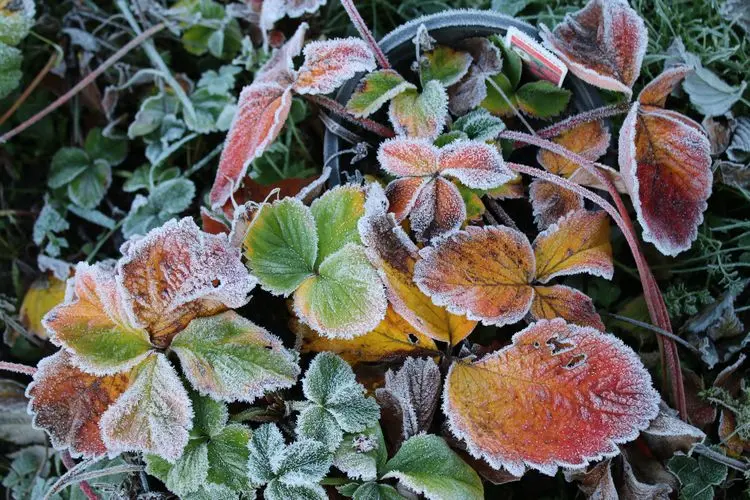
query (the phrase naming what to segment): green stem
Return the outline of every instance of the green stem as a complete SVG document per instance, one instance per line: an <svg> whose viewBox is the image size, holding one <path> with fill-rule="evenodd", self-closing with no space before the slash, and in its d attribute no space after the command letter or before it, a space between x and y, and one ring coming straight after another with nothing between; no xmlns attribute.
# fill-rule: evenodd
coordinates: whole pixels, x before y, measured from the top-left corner
<svg viewBox="0 0 750 500"><path fill-rule="evenodd" d="M91 263L102 247L105 242L124 224L125 218L123 218L111 229L101 238L97 242L97 243L90 253L86 256L86 262Z"/></svg>

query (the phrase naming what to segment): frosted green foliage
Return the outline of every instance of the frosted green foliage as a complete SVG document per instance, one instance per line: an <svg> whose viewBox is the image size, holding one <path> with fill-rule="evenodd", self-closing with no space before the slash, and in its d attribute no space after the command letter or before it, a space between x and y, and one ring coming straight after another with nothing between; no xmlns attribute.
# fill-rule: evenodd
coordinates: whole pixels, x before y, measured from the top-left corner
<svg viewBox="0 0 750 500"><path fill-rule="evenodd" d="M236 498L238 492L249 492L253 487L247 473L249 453L248 444L252 432L245 426L238 424L227 425L228 412L225 404L192 392L191 397L194 413L194 427L188 444L182 456L173 464L155 455L146 455L147 472L157 477L164 482L168 489L182 498L208 498L211 493Z"/></svg>
<svg viewBox="0 0 750 500"><path fill-rule="evenodd" d="M28 34L35 22L34 18L36 14L34 0L15 0L10 2L3 2L0 6L0 43L14 46L19 44Z"/></svg>
<svg viewBox="0 0 750 500"><path fill-rule="evenodd" d="M416 89L414 85L408 82L397 72L390 69L375 71L364 76L358 85L351 97L346 106L351 113L358 117L366 117L375 112L391 99L408 89Z"/></svg>
<svg viewBox="0 0 750 500"><path fill-rule="evenodd" d="M151 185L157 186L163 182L180 176L180 169L177 167L172 167L162 164L153 166L148 164L144 164L137 168L127 180L123 183L123 191L128 192L135 192L141 190L145 190L150 191L154 187Z"/></svg>
<svg viewBox="0 0 750 500"><path fill-rule="evenodd" d="M491 141L496 139L499 133L503 131L506 127L503 121L499 118L492 115L485 109L479 108L459 118L453 123L452 128L455 131L460 131L466 134L468 139L480 141Z"/></svg>
<svg viewBox="0 0 750 500"><path fill-rule="evenodd" d="M225 65L220 67L218 72L213 70L205 71L198 82L197 87L204 88L213 95L217 95L229 92L234 88L236 75L241 72L241 68L229 65Z"/></svg>
<svg viewBox="0 0 750 500"><path fill-rule="evenodd" d="M193 117L186 114L183 119L190 130L203 134L218 131L227 131L231 124L232 119L236 111L236 100L232 91L235 81L235 76L241 69L231 66L222 66L218 72L210 70L203 74L190 98L196 115Z"/></svg>
<svg viewBox="0 0 750 500"><path fill-rule="evenodd" d="M333 465L346 474L349 478L366 481L372 481L377 479L387 460L387 451L383 435L380 426L377 424L361 433L355 433L345 434L343 439L333 458Z"/></svg>
<svg viewBox="0 0 750 500"><path fill-rule="evenodd" d="M316 264L318 266L328 257L342 248L349 243L361 244L358 228L358 220L364 213L364 203L365 199L361 188L357 186L338 186L327 192L322 196L314 201L311 206L311 211L315 221L318 237L318 252Z"/></svg>
<svg viewBox="0 0 750 500"><path fill-rule="evenodd" d="M714 461L701 454L697 459L683 455L676 455L668 461L668 470L679 479L681 485L680 494L680 500L712 500L714 496L714 487L719 485L726 479L728 470L726 465Z"/></svg>
<svg viewBox="0 0 750 500"><path fill-rule="evenodd" d="M394 457L385 464L383 479L395 478L408 488L430 500L475 499L484 499L484 492L482 482L476 472L467 464L438 436L421 434L410 438L404 443Z"/></svg>
<svg viewBox="0 0 750 500"><path fill-rule="evenodd" d="M321 443L307 439L301 439L287 446L278 428L273 424L264 424L255 430L249 444L249 476L251 481L259 485L266 485L264 497L268 499L286 500L291 499L327 498L324 491L318 484L325 476L331 466L331 455Z"/></svg>
<svg viewBox="0 0 750 500"><path fill-rule="evenodd" d="M158 131L167 117L176 117L180 107L179 101L175 96L160 92L160 93L147 98L142 102L140 107L128 129L128 136L132 139L150 134ZM175 140L181 136L184 130L180 131L179 136L175 137L177 131L171 130L168 140ZM165 134L158 134L162 136Z"/></svg>
<svg viewBox="0 0 750 500"><path fill-rule="evenodd" d="M183 178L168 179L155 187L148 196L136 195L129 212L124 221L122 229L124 237L129 238L135 235L145 235L151 230L161 226L167 221L176 217L190 206L195 195L195 185L191 180Z"/></svg>
<svg viewBox="0 0 750 500"><path fill-rule="evenodd" d="M45 435L43 431L32 427L32 417L27 413L28 399L24 396L25 386L13 380L7 379L0 379L0 441L8 441L20 445L25 445L45 442Z"/></svg>
<svg viewBox="0 0 750 500"><path fill-rule="evenodd" d="M46 446L36 445L23 448L7 455L10 460L5 476L2 481L2 485L11 498L18 500L35 499L40 499L57 479L53 477L49 477L53 463L48 457L49 451ZM51 496L51 500L60 500L60 495Z"/></svg>
<svg viewBox="0 0 750 500"><path fill-rule="evenodd" d="M430 80L425 83L421 93L414 89L408 89L394 97L391 101L389 108L389 118L397 134L406 136L433 139L439 135L444 127L448 116L448 95L442 84L436 80Z"/></svg>
<svg viewBox="0 0 750 500"><path fill-rule="evenodd" d="M44 253L52 257L59 257L62 248L68 248L68 241L58 235L69 228L69 224L59 212L51 205L47 201L45 204L36 220L33 228L32 239L37 246L41 246L47 240L47 244L44 249Z"/></svg>
<svg viewBox="0 0 750 500"><path fill-rule="evenodd" d="M349 489L339 488L339 491L342 495L351 497L355 500L403 500L405 499L396 489L389 485L382 484L378 484L374 482L368 482L363 484L354 483L350 483L351 487Z"/></svg>
<svg viewBox="0 0 750 500"><path fill-rule="evenodd" d="M312 361L303 381L303 392L309 403L304 405L299 417L297 432L300 437L314 439L325 439L324 443L330 451L336 450L341 443L344 432L351 433L360 432L377 423L380 413L377 403L371 398L366 397L362 385L356 382L355 376L351 368L343 359L332 353L325 352L316 356ZM324 414L326 425L332 426L334 421L340 432L334 432L327 428L324 432L316 431L312 423L314 418Z"/></svg>
<svg viewBox="0 0 750 500"><path fill-rule="evenodd" d="M175 4L172 10L180 14L180 18L189 20L188 25L184 30L182 36L182 42L185 49L192 54L200 56L209 53L216 58L229 59L233 58L240 49L242 37L241 29L237 20L230 17L223 5L212 0L181 0Z"/></svg>
<svg viewBox="0 0 750 500"><path fill-rule="evenodd" d="M0 43L0 99L4 98L12 92L19 85L22 75L21 69L22 57L21 51L4 43Z"/></svg>

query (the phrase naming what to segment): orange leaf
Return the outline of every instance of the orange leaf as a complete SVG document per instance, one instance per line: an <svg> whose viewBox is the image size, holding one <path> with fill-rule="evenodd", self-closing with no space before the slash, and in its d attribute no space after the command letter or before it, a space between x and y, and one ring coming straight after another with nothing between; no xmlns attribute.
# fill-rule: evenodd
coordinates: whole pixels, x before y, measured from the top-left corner
<svg viewBox="0 0 750 500"><path fill-rule="evenodd" d="M694 70L687 66L678 66L666 70L647 85L643 89L637 98L640 104L660 107L664 106L668 96L685 77Z"/></svg>
<svg viewBox="0 0 750 500"><path fill-rule="evenodd" d="M583 467L591 461L619 454L618 444L635 439L658 413L660 397L653 387L648 373L635 353L618 339L593 329L568 324L559 319L537 322L513 336L511 345L476 362L458 361L453 363L446 378L443 401L451 433L466 441L470 454L484 459L495 468L502 468L519 477L529 467L553 476L559 467Z"/></svg>
<svg viewBox="0 0 750 500"><path fill-rule="evenodd" d="M552 141L575 153L591 161L596 161L607 152L610 143L611 135L601 120L583 123L567 130L552 138ZM575 171L579 169L580 165L547 150L541 148L537 155L537 160L544 168L553 173L569 178ZM563 126L564 122L559 125Z"/></svg>
<svg viewBox="0 0 750 500"><path fill-rule="evenodd" d="M469 226L464 230L440 241L433 247L425 247L419 252L422 258L415 266L414 281L425 294L429 295L434 303L446 307L449 312L456 314L465 314L470 320L481 320L484 324L501 325L514 323L523 318L528 311L535 293L530 285L535 273L534 254L526 236L520 232L506 227L496 226L483 227Z"/></svg>
<svg viewBox="0 0 750 500"><path fill-rule="evenodd" d="M24 296L19 312L19 318L22 326L29 332L42 339L47 339L48 334L42 323L43 317L54 307L63 302L65 295L66 285L65 281L58 279L50 273L34 281Z"/></svg>
<svg viewBox="0 0 750 500"><path fill-rule="evenodd" d="M301 53L303 46L305 35L309 26L304 21L298 27L294 34L284 45L274 52L270 59L263 65L255 76L254 83L277 83L285 87L291 86L296 78L294 71L293 59Z"/></svg>
<svg viewBox="0 0 750 500"><path fill-rule="evenodd" d="M119 262L117 279L132 306L136 319L148 329L153 343L161 348L168 346L173 336L195 318L213 315L228 309L241 307L247 302L249 293L256 283L256 279L250 275L240 259L240 249L230 245L226 235L211 235L201 232L190 217L178 221L172 220L138 240L128 242L122 247L123 257Z"/></svg>
<svg viewBox="0 0 750 500"><path fill-rule="evenodd" d="M571 72L583 80L598 87L632 95L631 87L640 74L641 66L647 47L648 35L644 22L628 4L627 0L590 0L583 9L567 15L552 33L542 24L542 38L547 46L562 59Z"/></svg>
<svg viewBox="0 0 750 500"><path fill-rule="evenodd" d="M105 410L128 388L129 378L128 373L123 373L101 377L85 373L71 363L70 355L63 349L40 361L33 381L27 389L27 395L30 399L29 410L34 416L33 421L34 426L43 429L49 434L53 447L58 450L69 449L71 455L89 457L103 455L107 450L102 440L99 425L100 419Z"/></svg>
<svg viewBox="0 0 750 500"><path fill-rule="evenodd" d="M386 288L387 297L394 310L419 332L433 339L455 345L469 335L476 325L475 321L451 314L445 309L434 304L414 283L414 271L418 256L418 249L388 211L388 201L379 184L370 184L365 209L365 215L359 220L359 229L362 242L366 245L368 258L377 269Z"/></svg>
<svg viewBox="0 0 750 500"><path fill-rule="evenodd" d="M623 123L619 139L619 160L620 170L633 202L639 222L643 228L643 239L654 244L663 254L673 256L689 248L697 236L697 229L702 220L711 191L713 178L711 169L710 142L697 123L680 114L652 106L640 105L636 101Z"/></svg>
<svg viewBox="0 0 750 500"><path fill-rule="evenodd" d="M552 286L534 286L535 294L530 313L535 320L561 318L568 322L581 326L589 326L604 332L605 327L592 302L591 298L578 290L562 285Z"/></svg>
<svg viewBox="0 0 750 500"><path fill-rule="evenodd" d="M275 82L268 83L254 83L244 88L239 97L238 108L226 138L215 180L210 193L210 201L213 208L221 207L227 201L246 174L248 166L266 150L276 138L283 127L291 108L292 98L291 87L281 85Z"/></svg>
<svg viewBox="0 0 750 500"><path fill-rule="evenodd" d="M294 87L295 92L302 94L329 94L358 73L373 71L376 67L375 59L368 45L361 39L352 37L344 39L335 39L323 41L315 41L307 44L304 49L304 58L303 66L299 69Z"/></svg>
<svg viewBox="0 0 750 500"><path fill-rule="evenodd" d="M584 272L611 280L614 270L612 260L612 249L610 241L610 229L608 215L603 211L593 212L584 210L580 210L567 215L538 235L533 245L536 259L537 279L542 283L546 283L554 277Z"/></svg>
<svg viewBox="0 0 750 500"><path fill-rule="evenodd" d="M584 205L583 198L578 194L554 183L538 179L536 179L530 184L529 195L536 223L540 230L544 230L559 219L566 215L572 211L583 209Z"/></svg>
<svg viewBox="0 0 750 500"><path fill-rule="evenodd" d="M436 351L437 347L432 339L421 333L395 312L392 307L388 307L385 318L375 329L363 335L350 339L329 338L318 334L307 326L296 320L292 324L292 330L296 332L301 343L300 349L302 353L331 351L337 354L352 365L359 363L388 361L395 360L405 357L423 354L427 351Z"/></svg>

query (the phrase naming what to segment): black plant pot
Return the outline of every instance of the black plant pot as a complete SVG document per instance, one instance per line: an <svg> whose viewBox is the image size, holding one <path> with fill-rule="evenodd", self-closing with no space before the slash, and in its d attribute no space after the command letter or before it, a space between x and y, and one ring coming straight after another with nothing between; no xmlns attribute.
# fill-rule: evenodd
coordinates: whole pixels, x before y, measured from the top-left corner
<svg viewBox="0 0 750 500"><path fill-rule="evenodd" d="M491 11L469 10L450 10L415 19L399 27L382 38L379 44L393 66L398 69L408 69L414 55L413 39L420 25L424 24L432 37L442 44L451 45L463 39L475 37L484 37L496 34L504 35L509 27L514 27L538 40L537 30L528 23ZM579 113L602 105L601 97L594 88L568 73L565 86L573 92L572 106ZM336 155L342 149L348 149L351 145L342 145L342 140L327 128L324 139L324 156L326 163L332 170L329 180L330 185L338 185L341 181L341 156ZM359 74L343 85L336 94L336 100L342 104L346 104L364 74ZM333 118L344 127L353 127L350 123Z"/></svg>

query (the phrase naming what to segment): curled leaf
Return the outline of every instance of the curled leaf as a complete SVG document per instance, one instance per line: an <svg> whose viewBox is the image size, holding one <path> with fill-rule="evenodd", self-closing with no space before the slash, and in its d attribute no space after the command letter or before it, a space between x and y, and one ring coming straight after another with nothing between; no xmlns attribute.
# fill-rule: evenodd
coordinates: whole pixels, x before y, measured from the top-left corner
<svg viewBox="0 0 750 500"><path fill-rule="evenodd" d="M591 161L596 161L607 152L611 137L609 131L601 120L583 123L566 130L550 140ZM541 148L537 155L537 160L544 168L553 173L569 178L577 171L581 169L580 165L557 154ZM561 122L559 126L564 126L565 122Z"/></svg>
<svg viewBox="0 0 750 500"><path fill-rule="evenodd" d="M356 38L346 38L312 42L307 44L304 49L304 61L302 67L299 69L294 87L295 92L302 94L326 94L330 93L359 72L372 71L376 68L375 58L368 46L363 40Z"/></svg>
<svg viewBox="0 0 750 500"><path fill-rule="evenodd" d="M419 68L421 81L425 83L431 80L435 80L445 87L448 87L460 81L468 71L472 61L472 57L469 53L441 45L436 47L432 50L423 53L420 61Z"/></svg>
<svg viewBox="0 0 750 500"><path fill-rule="evenodd" d="M443 407L452 433L466 442L471 455L485 459L495 468L503 467L512 474L520 475L529 467L553 476L559 467L583 467L591 461L620 453L617 444L633 440L658 413L660 398L638 356L617 338L590 328L569 325L560 319L535 323L513 336L512 345L474 362L458 361L453 363L446 378Z"/></svg>
<svg viewBox="0 0 750 500"><path fill-rule="evenodd" d="M633 84L640 74L641 66L647 47L647 31L644 22L625 0L590 0L583 9L568 15L552 32L543 26L541 36L548 48L561 58L571 72L586 82L598 87L631 95Z"/></svg>

